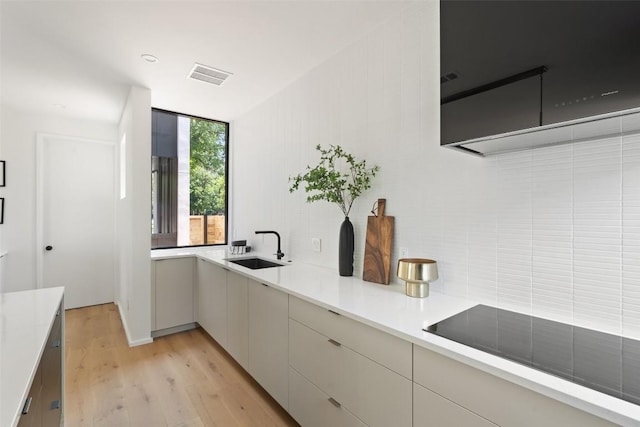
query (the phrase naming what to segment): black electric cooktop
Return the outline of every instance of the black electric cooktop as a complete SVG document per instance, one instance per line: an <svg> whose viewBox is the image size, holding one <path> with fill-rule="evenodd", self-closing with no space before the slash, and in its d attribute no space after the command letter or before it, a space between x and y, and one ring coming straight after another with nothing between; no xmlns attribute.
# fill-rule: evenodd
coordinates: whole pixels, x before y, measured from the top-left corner
<svg viewBox="0 0 640 427"><path fill-rule="evenodd" d="M539 318L483 305L478 305L474 307L428 327L426 331L463 344L545 372L633 403L640 404L640 341Z"/></svg>

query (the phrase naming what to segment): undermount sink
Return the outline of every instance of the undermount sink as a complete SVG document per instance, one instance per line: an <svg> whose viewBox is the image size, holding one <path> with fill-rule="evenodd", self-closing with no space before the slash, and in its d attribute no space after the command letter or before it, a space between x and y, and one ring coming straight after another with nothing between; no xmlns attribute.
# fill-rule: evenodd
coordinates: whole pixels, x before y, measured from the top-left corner
<svg viewBox="0 0 640 427"><path fill-rule="evenodd" d="M255 257L251 258L235 259L227 259L227 261L246 267L252 269L261 269L275 267L281 267L285 265Z"/></svg>

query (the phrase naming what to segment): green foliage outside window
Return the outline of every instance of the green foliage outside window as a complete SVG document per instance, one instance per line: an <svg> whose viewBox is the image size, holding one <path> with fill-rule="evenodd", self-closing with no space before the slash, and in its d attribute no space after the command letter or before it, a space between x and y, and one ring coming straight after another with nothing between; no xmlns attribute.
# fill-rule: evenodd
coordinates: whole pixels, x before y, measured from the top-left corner
<svg viewBox="0 0 640 427"><path fill-rule="evenodd" d="M190 215L204 215L225 214L225 170L226 148L226 126L222 123L196 119L191 119L190 134Z"/></svg>

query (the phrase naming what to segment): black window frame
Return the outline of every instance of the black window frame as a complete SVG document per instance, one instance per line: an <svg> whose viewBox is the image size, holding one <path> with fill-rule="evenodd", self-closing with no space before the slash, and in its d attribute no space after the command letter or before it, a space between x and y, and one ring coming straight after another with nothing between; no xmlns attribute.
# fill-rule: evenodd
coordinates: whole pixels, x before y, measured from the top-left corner
<svg viewBox="0 0 640 427"><path fill-rule="evenodd" d="M151 107L151 113L157 111L163 113L172 114L192 119L204 120L223 124L225 127L225 230L224 243L214 243L210 244L174 246L152 247L151 250L175 249L184 248L190 248L216 246L226 246L229 241L228 237L229 221L229 186L230 152L229 148L230 142L230 123L225 121L187 114L165 109ZM150 156L150 162L153 155L153 150Z"/></svg>

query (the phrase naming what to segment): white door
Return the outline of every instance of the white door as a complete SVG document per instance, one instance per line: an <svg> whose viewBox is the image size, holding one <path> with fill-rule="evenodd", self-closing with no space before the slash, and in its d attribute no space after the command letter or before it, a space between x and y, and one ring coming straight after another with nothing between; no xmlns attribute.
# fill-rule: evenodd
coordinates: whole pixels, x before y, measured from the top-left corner
<svg viewBox="0 0 640 427"><path fill-rule="evenodd" d="M37 143L37 246L38 287L65 286L65 308L72 308L105 303L114 301L114 242L115 234L114 211L115 196L114 173L114 143L64 136L40 134Z"/></svg>

